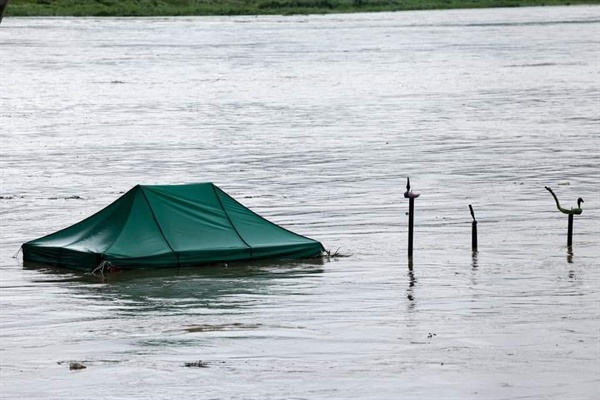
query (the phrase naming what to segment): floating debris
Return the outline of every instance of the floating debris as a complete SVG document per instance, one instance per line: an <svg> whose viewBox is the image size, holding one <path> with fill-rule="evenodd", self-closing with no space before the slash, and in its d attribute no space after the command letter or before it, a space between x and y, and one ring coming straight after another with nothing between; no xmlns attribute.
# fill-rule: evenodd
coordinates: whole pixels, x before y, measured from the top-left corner
<svg viewBox="0 0 600 400"><path fill-rule="evenodd" d="M196 325L192 325L184 328L184 330L191 333L196 332L204 332L225 331L238 330L255 329L259 328L262 324L253 324L233 323L228 324L224 324L212 325L208 324Z"/></svg>
<svg viewBox="0 0 600 400"><path fill-rule="evenodd" d="M188 362L184 363L184 367L189 367L204 368L208 368L208 363L199 360L195 362Z"/></svg>
<svg viewBox="0 0 600 400"><path fill-rule="evenodd" d="M48 200L74 200L72 199L79 200L83 200L83 198L77 195L71 195L73 196L57 197L49 197Z"/></svg>
<svg viewBox="0 0 600 400"><path fill-rule="evenodd" d="M72 370L79 370L88 368L83 364L78 362L70 362L69 365L69 369Z"/></svg>
<svg viewBox="0 0 600 400"><path fill-rule="evenodd" d="M339 252L340 248L336 249L338 250L333 251L330 249L326 249L325 248L324 253L321 257L323 258L327 258L328 260L332 258L347 258L352 256L352 254L343 254Z"/></svg>

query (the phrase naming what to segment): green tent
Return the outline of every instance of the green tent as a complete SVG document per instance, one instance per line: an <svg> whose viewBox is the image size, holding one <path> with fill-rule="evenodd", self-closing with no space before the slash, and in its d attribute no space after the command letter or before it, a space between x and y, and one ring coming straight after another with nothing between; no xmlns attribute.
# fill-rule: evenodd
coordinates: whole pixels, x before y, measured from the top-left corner
<svg viewBox="0 0 600 400"><path fill-rule="evenodd" d="M243 206L212 183L178 185L137 185L101 211L74 225L44 237L23 244L23 261L87 270L91 270L102 264L122 268L151 268L189 266L212 263L269 259L298 259L319 256L324 249L321 243L289 231L266 220Z"/></svg>

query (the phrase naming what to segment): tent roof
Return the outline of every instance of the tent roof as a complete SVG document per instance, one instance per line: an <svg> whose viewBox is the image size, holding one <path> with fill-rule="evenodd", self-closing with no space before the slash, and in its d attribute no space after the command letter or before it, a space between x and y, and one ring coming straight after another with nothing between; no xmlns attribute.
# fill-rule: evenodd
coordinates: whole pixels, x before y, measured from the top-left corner
<svg viewBox="0 0 600 400"><path fill-rule="evenodd" d="M92 269L104 261L123 268L143 268L172 267L220 262L266 259L297 259L319 255L323 250L321 243L289 231L266 220L242 205L212 183L200 183L180 185L137 185L101 211L74 225L44 237L23 244L23 260L80 269Z"/></svg>

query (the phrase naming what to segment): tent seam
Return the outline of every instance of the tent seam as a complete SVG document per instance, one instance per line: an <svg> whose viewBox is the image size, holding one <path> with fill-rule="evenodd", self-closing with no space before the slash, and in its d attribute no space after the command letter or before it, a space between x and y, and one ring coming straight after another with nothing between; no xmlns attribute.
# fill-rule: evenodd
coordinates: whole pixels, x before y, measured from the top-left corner
<svg viewBox="0 0 600 400"><path fill-rule="evenodd" d="M105 258L104 257L117 241L119 239L123 232L127 223L130 213L131 209L132 209L135 198L131 200L131 201L128 208L128 217L126 221L124 221L119 232L119 233L110 244L111 245L107 246L103 253L99 254L102 258L103 259Z"/></svg>
<svg viewBox="0 0 600 400"><path fill-rule="evenodd" d="M145 193L144 189L140 186L143 197L148 206L154 221L156 224L165 242L171 250L171 251L177 255L178 263L179 265L179 255L173 248L166 237L164 233L160 224L157 219L153 209Z"/></svg>
<svg viewBox="0 0 600 400"><path fill-rule="evenodd" d="M231 200L249 211L255 216L259 218L263 221L269 224L277 227L295 236L300 237L307 240L320 243L319 241L297 233L290 230L281 225L277 224L262 216L255 212L238 201L234 198L230 196L225 193Z"/></svg>
<svg viewBox="0 0 600 400"><path fill-rule="evenodd" d="M214 184L212 184L213 191L227 219L239 238L250 250L250 255L253 256L253 249L244 239L239 232L235 225L231 219L220 198Z"/></svg>

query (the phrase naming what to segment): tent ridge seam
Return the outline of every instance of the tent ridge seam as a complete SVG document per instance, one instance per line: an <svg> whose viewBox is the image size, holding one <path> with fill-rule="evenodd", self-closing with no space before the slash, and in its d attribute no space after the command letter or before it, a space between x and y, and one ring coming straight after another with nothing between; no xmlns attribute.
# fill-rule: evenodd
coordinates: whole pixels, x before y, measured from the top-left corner
<svg viewBox="0 0 600 400"><path fill-rule="evenodd" d="M220 198L216 189L216 185L212 184L213 191L227 219L239 238L250 250L250 255L253 256L253 250L252 246L249 245L241 235L231 219Z"/></svg>
<svg viewBox="0 0 600 400"><path fill-rule="evenodd" d="M141 192L143 196L145 201L147 204L153 218L153 219L157 226L161 235L166 243L173 253L177 254L177 257L180 257L177 253L173 248L166 237L164 233L160 224L157 219L153 209L148 199L142 186L140 186Z"/></svg>
<svg viewBox="0 0 600 400"><path fill-rule="evenodd" d="M119 233L110 244L103 252L104 254L101 253L99 254L103 259L105 254L109 252L109 251L121 236L125 228L127 221L127 219L122 225L120 230ZM134 200L134 199L130 202L128 209L130 212L133 206Z"/></svg>
<svg viewBox="0 0 600 400"><path fill-rule="evenodd" d="M233 201L242 207L246 208L249 211L254 215L264 221L271 225L275 226L293 235L310 241L317 242L319 242L301 234L292 231L284 227L269 220L255 212L238 201L234 198L230 197Z"/></svg>

